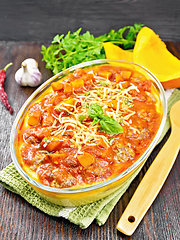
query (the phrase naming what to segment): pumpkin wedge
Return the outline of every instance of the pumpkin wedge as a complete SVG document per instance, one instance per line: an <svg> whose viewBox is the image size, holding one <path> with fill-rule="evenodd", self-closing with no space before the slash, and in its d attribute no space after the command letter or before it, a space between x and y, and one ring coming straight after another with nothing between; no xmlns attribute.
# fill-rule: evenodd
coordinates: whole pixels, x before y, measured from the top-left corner
<svg viewBox="0 0 180 240"><path fill-rule="evenodd" d="M125 50L124 50L110 42L105 42L103 46L104 46L104 48L107 60L108 59L116 59L130 61L132 62L133 60L133 52L132 52Z"/></svg>
<svg viewBox="0 0 180 240"><path fill-rule="evenodd" d="M170 88L176 88L180 87L180 60L168 51L165 44L153 30L147 27L143 27L138 34L134 48L133 55L133 61L145 67L151 71L159 80L162 84L165 89Z"/></svg>

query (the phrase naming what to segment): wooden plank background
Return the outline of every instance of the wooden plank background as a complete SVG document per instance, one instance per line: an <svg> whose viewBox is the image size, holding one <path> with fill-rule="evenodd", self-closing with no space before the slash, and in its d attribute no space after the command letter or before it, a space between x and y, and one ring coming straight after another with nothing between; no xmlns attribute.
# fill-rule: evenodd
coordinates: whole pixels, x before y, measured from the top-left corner
<svg viewBox="0 0 180 240"><path fill-rule="evenodd" d="M14 75L20 64L26 58L31 57L36 59L39 63L39 67L45 81L51 76L51 72L46 69L40 53L42 43L47 44L57 34L67 33L69 31L75 31L82 26L83 32L88 30L96 36L106 33L111 29L118 29L124 26L136 23L143 23L153 29L166 43L169 50L180 59L180 1L176 0L100 0L62 0L15 0L0 0L0 69L4 67L8 62L13 62L13 66L8 70L5 85L5 89L8 95L9 100L13 107L15 113L11 116L0 103L0 170L7 166L12 161L10 156L9 141L11 128L16 115L24 102L35 89L33 88L24 88L17 85L14 79ZM54 240L58 239L67 240L148 240L178 240L180 235L180 191L179 187L180 165L179 156L167 180L160 193L139 226L135 233L130 237L125 236L116 230L116 224L138 184L151 163L161 148L168 137L168 133L162 143L155 148L143 169L113 210L105 225L98 227L95 222L87 229L83 230L66 220L62 218L51 217L32 206L19 196L10 192L0 185L0 240Z"/></svg>
<svg viewBox="0 0 180 240"><path fill-rule="evenodd" d="M69 31L74 31L81 27L84 32L88 30L96 36L98 36L107 32L112 29L116 30L124 26L136 23L142 23L148 26L158 33L163 40L174 41L179 41L180 37L180 0L49 0L0 0L0 40L31 41L49 41L57 34L67 33Z"/></svg>

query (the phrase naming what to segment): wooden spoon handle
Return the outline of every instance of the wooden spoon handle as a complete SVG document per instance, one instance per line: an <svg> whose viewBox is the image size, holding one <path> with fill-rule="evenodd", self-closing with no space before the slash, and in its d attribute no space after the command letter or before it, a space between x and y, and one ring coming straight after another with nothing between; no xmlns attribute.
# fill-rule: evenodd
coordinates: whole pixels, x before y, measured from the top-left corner
<svg viewBox="0 0 180 240"><path fill-rule="evenodd" d="M117 225L117 229L128 236L132 235L147 211L151 205L158 194L164 183L174 163L176 158L179 151L180 143L180 132L178 128L175 128L171 134L168 140L157 156L144 176L133 196L124 212L119 221Z"/></svg>

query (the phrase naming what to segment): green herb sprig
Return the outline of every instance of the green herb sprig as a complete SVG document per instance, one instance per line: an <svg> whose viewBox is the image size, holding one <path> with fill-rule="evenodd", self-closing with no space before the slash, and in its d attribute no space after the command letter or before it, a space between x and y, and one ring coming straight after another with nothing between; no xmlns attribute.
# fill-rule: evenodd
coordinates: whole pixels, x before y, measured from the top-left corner
<svg viewBox="0 0 180 240"><path fill-rule="evenodd" d="M111 134L116 134L123 133L123 129L121 125L113 118L108 116L109 115L105 115L103 110L102 107L97 104L91 104L88 109L87 114L89 117L89 118L93 119L92 125L98 124L99 123L101 127L106 133Z"/></svg>
<svg viewBox="0 0 180 240"><path fill-rule="evenodd" d="M46 62L46 68L52 70L54 75L63 70L79 63L97 59L105 59L105 53L103 45L104 42L112 42L112 43L122 47L124 49L133 49L135 42L137 34L144 25L142 24L134 24L134 26L127 26L120 29L118 31L112 30L107 34L102 35L98 37L95 37L88 31L81 35L81 28L73 33L69 31L65 36L64 34L60 35L56 35L51 43L48 47L42 45L41 52L43 56L42 60Z"/></svg>

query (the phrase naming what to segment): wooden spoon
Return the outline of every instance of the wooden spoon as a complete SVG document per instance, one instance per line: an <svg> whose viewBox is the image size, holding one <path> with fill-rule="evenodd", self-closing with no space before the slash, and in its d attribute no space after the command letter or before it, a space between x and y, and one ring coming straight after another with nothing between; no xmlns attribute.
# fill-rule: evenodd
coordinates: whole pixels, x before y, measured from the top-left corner
<svg viewBox="0 0 180 240"><path fill-rule="evenodd" d="M178 154L180 146L180 100L172 106L170 113L171 129L171 134L169 138L157 156L144 176L128 205L121 217L117 225L117 229L128 236L132 235L135 230L142 219L153 202L158 194L164 183L174 163Z"/></svg>

